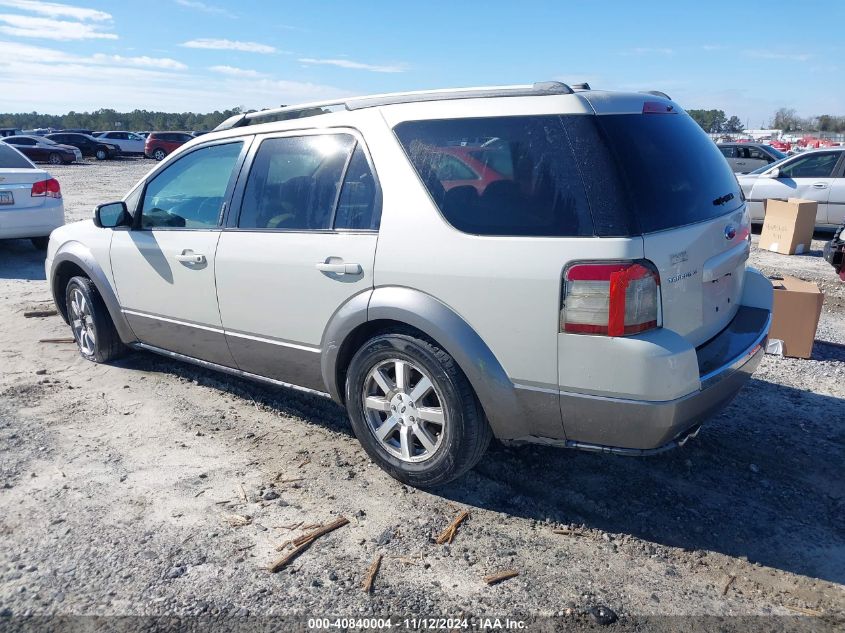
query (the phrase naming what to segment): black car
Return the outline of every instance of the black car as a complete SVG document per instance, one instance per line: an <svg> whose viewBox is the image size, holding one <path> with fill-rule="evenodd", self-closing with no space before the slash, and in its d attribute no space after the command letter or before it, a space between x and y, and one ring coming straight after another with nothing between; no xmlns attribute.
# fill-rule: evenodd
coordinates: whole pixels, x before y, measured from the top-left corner
<svg viewBox="0 0 845 633"><path fill-rule="evenodd" d="M91 156L95 157L99 160L104 160L108 158L113 158L121 154L119 146L101 141L93 137L84 134L64 132L59 132L46 135L45 138L49 139L61 144L68 145L78 148L81 152L83 156Z"/></svg>

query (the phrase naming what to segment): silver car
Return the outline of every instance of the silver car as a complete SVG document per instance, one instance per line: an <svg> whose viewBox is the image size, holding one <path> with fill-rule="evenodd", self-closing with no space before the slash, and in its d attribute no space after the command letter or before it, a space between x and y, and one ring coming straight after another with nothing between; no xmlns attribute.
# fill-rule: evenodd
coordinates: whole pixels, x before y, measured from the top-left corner
<svg viewBox="0 0 845 633"><path fill-rule="evenodd" d="M766 144L740 143L719 143L718 147L735 173L748 173L771 164L786 157L784 153Z"/></svg>
<svg viewBox="0 0 845 633"><path fill-rule="evenodd" d="M745 175L737 176L747 201L751 220L756 223L762 223L765 215L765 200L799 198L816 201L818 205L816 227L834 229L845 221L845 147L809 151L783 159Z"/></svg>

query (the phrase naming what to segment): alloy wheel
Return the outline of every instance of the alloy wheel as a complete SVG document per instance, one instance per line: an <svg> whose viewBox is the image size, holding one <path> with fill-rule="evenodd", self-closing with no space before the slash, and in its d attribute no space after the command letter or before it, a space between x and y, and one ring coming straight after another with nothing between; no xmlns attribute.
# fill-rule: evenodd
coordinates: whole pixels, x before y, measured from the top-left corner
<svg viewBox="0 0 845 633"><path fill-rule="evenodd" d="M74 336L83 354L90 356L94 354L96 342L96 337L93 318L90 307L83 294L78 288L74 288L71 297L71 322Z"/></svg>
<svg viewBox="0 0 845 633"><path fill-rule="evenodd" d="M405 462L420 462L431 458L441 446L448 421L442 403L442 399L430 377L417 365L404 359L392 358L377 364L368 374L365 380L362 402L367 426L383 449L393 456Z"/></svg>

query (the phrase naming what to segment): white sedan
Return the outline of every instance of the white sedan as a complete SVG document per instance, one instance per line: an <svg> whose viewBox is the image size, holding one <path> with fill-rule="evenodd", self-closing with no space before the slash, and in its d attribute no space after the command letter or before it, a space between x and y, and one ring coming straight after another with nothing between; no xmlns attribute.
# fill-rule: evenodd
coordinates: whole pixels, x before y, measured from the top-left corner
<svg viewBox="0 0 845 633"><path fill-rule="evenodd" d="M96 137L110 143L120 147L121 153L126 154L144 154L144 150L145 138L131 132L121 131L106 131L97 133Z"/></svg>
<svg viewBox="0 0 845 633"><path fill-rule="evenodd" d="M845 147L809 151L783 159L745 175L736 175L746 198L752 222L762 222L765 215L765 201L769 199L779 199L798 198L817 201L818 205L816 224L817 228L834 228L845 222Z"/></svg>
<svg viewBox="0 0 845 633"><path fill-rule="evenodd" d="M12 239L29 238L35 247L41 250L47 250L50 232L64 224L64 209L59 182L46 171L37 167L22 154L11 146L0 142L0 239Z"/></svg>

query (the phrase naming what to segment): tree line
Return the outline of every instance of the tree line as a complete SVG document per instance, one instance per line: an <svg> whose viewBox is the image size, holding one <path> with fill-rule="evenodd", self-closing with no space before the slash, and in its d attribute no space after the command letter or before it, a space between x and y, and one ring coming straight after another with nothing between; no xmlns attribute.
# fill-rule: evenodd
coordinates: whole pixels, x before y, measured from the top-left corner
<svg viewBox="0 0 845 633"><path fill-rule="evenodd" d="M845 132L845 116L823 115L808 117L799 117L795 109L787 108L780 108L773 115L769 123L770 129L778 129L786 133L805 132ZM727 117L723 110L714 109L710 110L696 109L689 109L688 113L707 133L741 133L745 128L737 116Z"/></svg>
<svg viewBox="0 0 845 633"><path fill-rule="evenodd" d="M229 117L242 112L241 108L203 113L190 112L176 113L142 110L135 110L131 112L121 112L111 109L101 109L91 112L71 112L61 115L40 114L36 112L0 114L0 127L23 129L53 128L58 129L120 130L141 131L151 130L160 131L204 131L212 129Z"/></svg>

